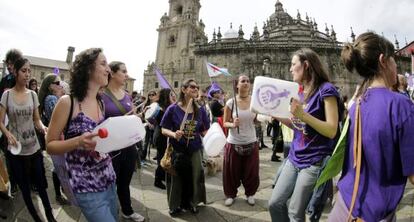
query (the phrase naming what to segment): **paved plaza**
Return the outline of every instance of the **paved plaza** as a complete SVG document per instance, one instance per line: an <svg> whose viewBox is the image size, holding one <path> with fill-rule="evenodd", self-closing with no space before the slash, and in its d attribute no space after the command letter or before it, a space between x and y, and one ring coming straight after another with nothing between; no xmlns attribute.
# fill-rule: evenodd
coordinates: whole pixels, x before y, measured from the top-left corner
<svg viewBox="0 0 414 222"><path fill-rule="evenodd" d="M270 216L267 210L267 205L272 189L272 182L274 175L281 163L270 162L271 150L266 148L260 151L260 184L259 189L256 195L256 206L251 206L247 204L243 188L239 188L238 196L234 204L230 207L225 207L224 202L225 198L222 189L222 176L220 172L213 176L206 176L207 204L199 208L199 213L194 215L189 212L186 212L175 218L171 218L168 213L168 207L166 199L166 191L157 188L153 186L156 163L155 161L148 165L143 167L134 174L131 185L131 191L133 207L137 212L145 216L146 221L157 222L177 221L224 222L231 222L235 221L242 222L252 221L250 222L270 221ZM50 167L51 162L49 156L45 160L49 185L48 193L51 201L54 214L59 222L68 222L75 221L84 222L86 220L77 208L72 206L66 206L62 207L55 202ZM0 200L0 208L9 215L7 220L0 219L0 221L17 221L19 222L32 221L19 192L18 195L11 201ZM397 221L408 222L414 222L414 188L411 184L406 187L405 195L398 208L397 217ZM36 194L32 194L36 206L42 214L45 221L46 221L40 199ZM327 205L321 221L326 221L329 212L331 207ZM155 156L155 149L151 149L151 156ZM267 137L266 143L270 148L270 142ZM120 221L127 221L122 219L120 217Z"/></svg>

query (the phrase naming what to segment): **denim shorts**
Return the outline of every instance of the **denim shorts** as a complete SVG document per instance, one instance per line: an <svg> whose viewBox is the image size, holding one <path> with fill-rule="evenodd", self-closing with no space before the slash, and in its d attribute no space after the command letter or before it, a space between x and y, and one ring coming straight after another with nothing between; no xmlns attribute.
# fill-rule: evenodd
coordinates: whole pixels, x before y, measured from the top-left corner
<svg viewBox="0 0 414 222"><path fill-rule="evenodd" d="M115 184L111 184L106 191L99 192L79 193L75 193L76 199L82 212L88 221L110 222L114 222L118 221L116 188Z"/></svg>

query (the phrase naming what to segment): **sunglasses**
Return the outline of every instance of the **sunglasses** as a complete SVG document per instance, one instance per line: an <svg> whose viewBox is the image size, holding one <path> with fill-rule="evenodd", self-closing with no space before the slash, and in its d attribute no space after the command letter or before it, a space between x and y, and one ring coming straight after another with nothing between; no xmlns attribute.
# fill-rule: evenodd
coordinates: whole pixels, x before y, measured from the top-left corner
<svg viewBox="0 0 414 222"><path fill-rule="evenodd" d="M195 85L189 85L188 88L195 90L193 89L197 89L198 91L199 87L200 86Z"/></svg>
<svg viewBox="0 0 414 222"><path fill-rule="evenodd" d="M148 96L155 96L157 94L148 94Z"/></svg>
<svg viewBox="0 0 414 222"><path fill-rule="evenodd" d="M52 84L59 85L60 85L60 81L56 81L52 82Z"/></svg>

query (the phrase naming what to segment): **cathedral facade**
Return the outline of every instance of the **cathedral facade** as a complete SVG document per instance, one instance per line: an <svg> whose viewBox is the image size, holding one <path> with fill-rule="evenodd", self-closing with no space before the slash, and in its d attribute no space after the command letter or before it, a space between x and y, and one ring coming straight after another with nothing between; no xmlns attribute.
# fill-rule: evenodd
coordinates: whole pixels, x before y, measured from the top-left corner
<svg viewBox="0 0 414 222"><path fill-rule="evenodd" d="M200 0L169 0L169 13L162 16L160 25L157 30L159 35L155 62L149 65L144 73L144 92L160 87L154 72L154 67L158 67L177 93L182 81L189 78L195 79L202 88L207 87L213 81L218 82L226 92L232 92L231 77L221 76L212 78L208 76L205 63L209 62L221 67L226 67L233 76L244 74L249 76L253 81L255 76L265 76L287 80L292 80L289 70L293 53L299 49L305 47L310 48L317 52L329 73L331 80L338 88L342 95L352 96L358 81L358 75L349 73L339 59L343 43L338 41L333 26L329 28L325 26L325 30L319 30L317 22L306 15L302 15L298 12L294 18L284 10L283 5L279 0L276 1L274 13L264 22L261 33L256 25L250 37L246 38L242 25L235 29L230 23L230 28L224 32L219 28L213 32L213 38L209 41L204 32L205 25L199 15L201 7ZM400 71L410 68L410 62L406 58L397 59ZM355 34L351 31L351 39L355 41Z"/></svg>

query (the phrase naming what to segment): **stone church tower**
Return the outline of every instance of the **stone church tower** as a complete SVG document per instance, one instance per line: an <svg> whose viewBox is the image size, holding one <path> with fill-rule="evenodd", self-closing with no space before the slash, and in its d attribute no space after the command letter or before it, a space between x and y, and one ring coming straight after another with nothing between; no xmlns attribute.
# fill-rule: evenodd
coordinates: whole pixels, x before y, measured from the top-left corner
<svg viewBox="0 0 414 222"><path fill-rule="evenodd" d="M205 26L201 20L199 20L200 4L200 0L169 0L169 12L164 14L160 20L160 24L157 30L158 32L158 40L156 58L155 63L150 64L144 75L144 92L159 87L157 80L153 72L154 66L158 67L172 86L174 88L178 89L179 86L184 79L195 77L195 69L196 63L193 51L196 43L207 43L207 38L204 33Z"/></svg>

